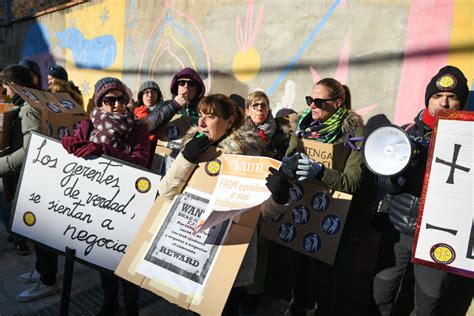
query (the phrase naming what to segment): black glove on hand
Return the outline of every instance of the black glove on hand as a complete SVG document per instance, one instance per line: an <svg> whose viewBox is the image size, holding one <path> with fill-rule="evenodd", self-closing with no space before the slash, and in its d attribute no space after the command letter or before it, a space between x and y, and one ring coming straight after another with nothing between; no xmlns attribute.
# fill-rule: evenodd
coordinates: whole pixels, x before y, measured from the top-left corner
<svg viewBox="0 0 474 316"><path fill-rule="evenodd" d="M266 178L266 185L272 194L272 198L279 204L282 205L287 203L289 199L289 190L290 184L287 177L283 171L271 167L269 168L270 174Z"/></svg>
<svg viewBox="0 0 474 316"><path fill-rule="evenodd" d="M210 144L210 142L207 136L203 136L197 137L201 133L196 133L194 137L187 143L182 151L184 158L188 161L192 163L196 163L198 161L198 157L202 154L209 148Z"/></svg>

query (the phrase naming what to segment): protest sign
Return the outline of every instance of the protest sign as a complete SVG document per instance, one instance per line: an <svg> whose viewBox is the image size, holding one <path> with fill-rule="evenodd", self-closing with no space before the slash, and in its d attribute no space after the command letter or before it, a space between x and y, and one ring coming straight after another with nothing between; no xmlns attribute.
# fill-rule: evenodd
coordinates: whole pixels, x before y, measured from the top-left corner
<svg viewBox="0 0 474 316"><path fill-rule="evenodd" d="M261 208L255 207L234 218L232 224L227 220L195 235L191 234L198 220L213 198L219 174L222 169L222 158L213 146L203 157L204 162L198 164L182 194L170 201L162 197L157 199L131 245L129 250L118 266L116 274L157 294L175 304L203 315L220 315L236 277L254 231ZM243 157L248 165L263 162L268 166L270 158L229 155L226 160L230 165L239 166ZM233 193L224 191L226 195ZM238 182L237 188L243 183Z"/></svg>
<svg viewBox="0 0 474 316"><path fill-rule="evenodd" d="M59 142L33 132L21 175L15 203L11 229L15 233L63 252L66 246L76 250L76 257L92 264L109 269L114 270L127 248L155 199L160 176L151 173L143 169L136 168L125 162L105 157L90 159L78 158L66 151Z"/></svg>
<svg viewBox="0 0 474 316"><path fill-rule="evenodd" d="M473 195L474 183L473 179L474 165L474 112L447 112L439 115L439 119L433 131L423 189L420 204L418 223L415 235L413 255L413 262L418 263L474 278L474 220Z"/></svg>
<svg viewBox="0 0 474 316"><path fill-rule="evenodd" d="M290 189L290 203L285 213L268 223L262 223L261 232L264 237L311 257L315 258L332 265L335 257L351 201L351 195L329 189L323 184L316 180L306 180L306 181L293 183ZM342 171L347 157L350 151L343 143L327 144L312 140L302 140L304 151L310 158L323 164L328 168L333 168Z"/></svg>
<svg viewBox="0 0 474 316"><path fill-rule="evenodd" d="M201 232L213 226L221 223L242 213L251 208L261 204L270 197L271 193L265 185L269 167L277 169L282 165L280 161L267 158L258 158L249 156L237 155L228 155L224 154L219 159L221 162L221 166L217 184L215 188L210 202L206 210L200 219L194 232ZM212 169L213 165L208 165L207 168Z"/></svg>
<svg viewBox="0 0 474 316"><path fill-rule="evenodd" d="M75 130L78 128L80 122L86 118L86 115L82 107L78 104L66 93L51 93L47 91L33 89L20 86L11 83L9 84L16 93L31 106L39 110L41 114L41 118L40 133L60 140L63 137L69 135L74 135Z"/></svg>
<svg viewBox="0 0 474 316"><path fill-rule="evenodd" d="M188 130L192 127L192 119L188 116L183 116L178 114L174 116L170 122L164 127L158 130L158 140L153 159L151 170L161 175L164 175L171 165L177 156L181 145L182 139L186 134Z"/></svg>

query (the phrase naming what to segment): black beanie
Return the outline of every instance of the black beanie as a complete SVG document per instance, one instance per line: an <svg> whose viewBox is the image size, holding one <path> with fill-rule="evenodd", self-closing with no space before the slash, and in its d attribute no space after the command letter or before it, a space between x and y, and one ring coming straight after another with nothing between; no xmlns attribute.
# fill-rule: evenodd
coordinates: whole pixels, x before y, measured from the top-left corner
<svg viewBox="0 0 474 316"><path fill-rule="evenodd" d="M425 105L428 106L430 97L436 93L443 92L451 92L456 94L460 101L462 110L466 104L469 94L469 90L466 78L460 69L454 66L449 66L449 65L440 69L438 73L433 77L427 86L425 94Z"/></svg>
<svg viewBox="0 0 474 316"><path fill-rule="evenodd" d="M48 75L52 76L52 77L60 79L64 81L68 81L68 74L66 70L61 66L57 65L54 65L50 67L48 71Z"/></svg>

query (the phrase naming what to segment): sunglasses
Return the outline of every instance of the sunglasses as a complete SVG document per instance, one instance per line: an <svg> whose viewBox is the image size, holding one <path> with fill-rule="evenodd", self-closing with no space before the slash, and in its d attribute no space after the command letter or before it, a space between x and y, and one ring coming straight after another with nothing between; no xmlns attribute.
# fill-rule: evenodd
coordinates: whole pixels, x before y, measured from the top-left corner
<svg viewBox="0 0 474 316"><path fill-rule="evenodd" d="M128 96L124 95L121 95L117 97L111 96L107 96L103 98L102 102L106 105L110 106L111 107L115 106L116 102L117 102L122 105L127 104L128 104L129 100Z"/></svg>
<svg viewBox="0 0 474 316"><path fill-rule="evenodd" d="M249 104L249 108L253 108L251 109L256 110L260 108L262 110L264 110L269 106L265 103L255 103L250 105Z"/></svg>
<svg viewBox="0 0 474 316"><path fill-rule="evenodd" d="M188 87L196 87L196 82L187 80L181 80L179 81L178 82L179 86L185 86L187 84Z"/></svg>
<svg viewBox="0 0 474 316"><path fill-rule="evenodd" d="M312 97L308 96L305 97L307 105L310 106L314 103L314 104L317 108L321 108L323 106L324 102L329 101L334 101L338 99L336 98L327 99L315 98L313 99Z"/></svg>

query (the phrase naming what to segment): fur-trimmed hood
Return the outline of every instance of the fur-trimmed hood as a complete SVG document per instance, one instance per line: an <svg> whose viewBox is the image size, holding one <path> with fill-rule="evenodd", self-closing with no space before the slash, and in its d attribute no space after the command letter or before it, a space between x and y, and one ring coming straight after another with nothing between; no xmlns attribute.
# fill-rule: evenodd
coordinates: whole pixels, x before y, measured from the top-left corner
<svg viewBox="0 0 474 316"><path fill-rule="evenodd" d="M221 149L223 153L228 154L234 154L251 155L256 156L262 154L265 147L265 144L261 138L255 133L255 129L248 126L244 124L241 128L235 130L229 135L224 136L217 144L217 148ZM184 149L185 144L191 140L198 131L198 127L196 126L191 128L183 138L182 147Z"/></svg>

